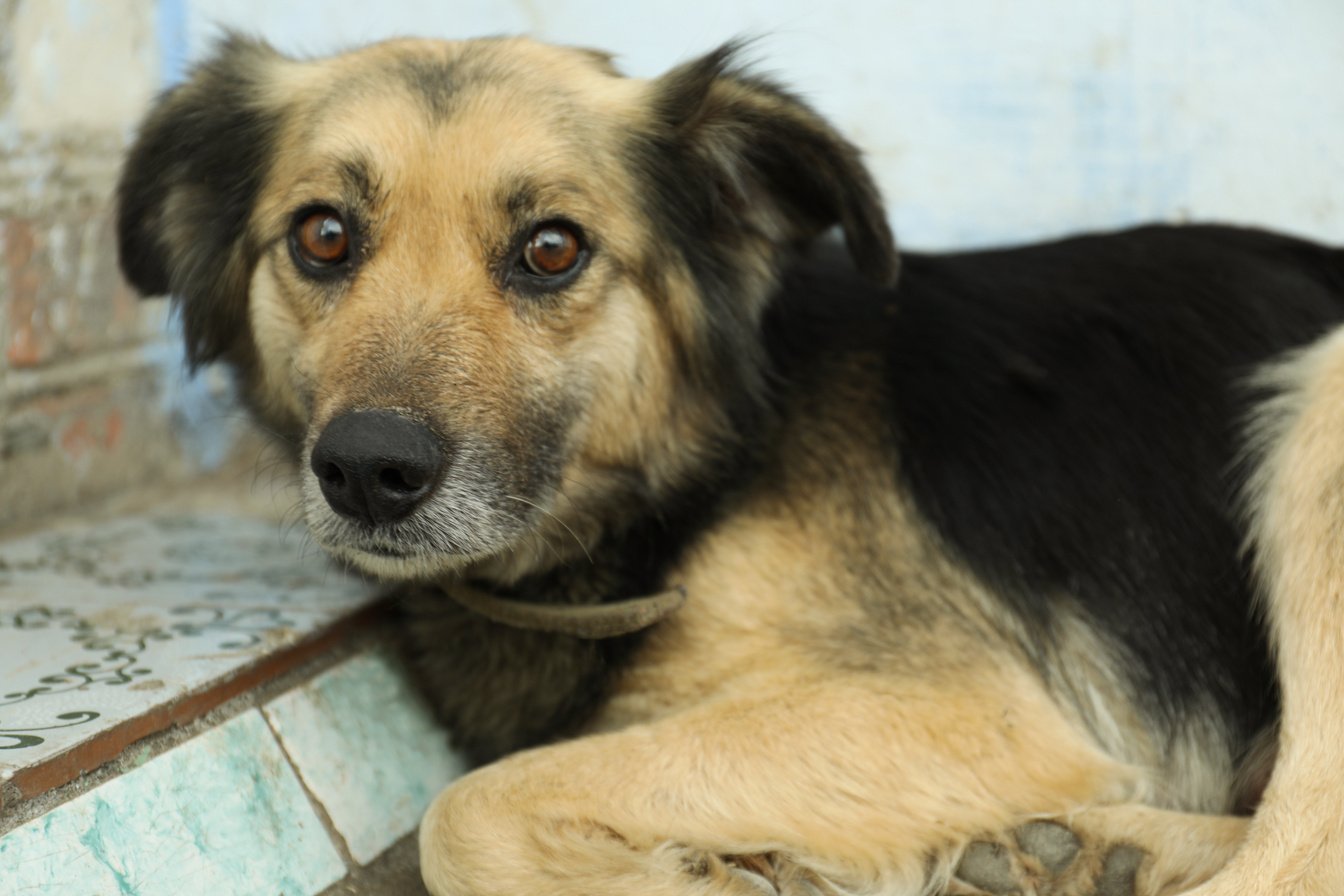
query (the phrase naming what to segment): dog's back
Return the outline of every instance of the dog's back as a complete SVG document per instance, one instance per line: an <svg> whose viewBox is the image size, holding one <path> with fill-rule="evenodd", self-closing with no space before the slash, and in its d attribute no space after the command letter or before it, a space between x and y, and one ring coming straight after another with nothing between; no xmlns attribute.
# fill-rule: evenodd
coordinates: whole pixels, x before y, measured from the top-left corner
<svg viewBox="0 0 1344 896"><path fill-rule="evenodd" d="M1014 249L946 255L905 254L900 286L890 291L864 284L837 253L794 270L766 322L774 357L784 375L808 370L809 360L850 352L880 356L894 443L892 468L942 540L980 577L1020 623L1021 647L1068 699L1087 703L1090 688L1076 677L1079 645L1069 643L1072 622L1081 621L1116 651L1111 670L1150 724L1165 732L1173 768L1190 769L1189 748L1202 755L1196 766L1224 771L1206 780L1171 781L1173 801L1216 811L1255 795L1230 793L1228 778L1253 752L1256 737L1277 720L1277 694L1265 635L1253 611L1241 492L1246 431L1256 404L1267 396L1252 381L1259 367L1319 337L1344 317L1344 252L1276 234L1223 226L1145 227ZM1106 719L1092 718L1094 736L1114 740ZM835 463L844 464L844 446L837 444ZM1181 787L1210 787L1198 796Z"/></svg>

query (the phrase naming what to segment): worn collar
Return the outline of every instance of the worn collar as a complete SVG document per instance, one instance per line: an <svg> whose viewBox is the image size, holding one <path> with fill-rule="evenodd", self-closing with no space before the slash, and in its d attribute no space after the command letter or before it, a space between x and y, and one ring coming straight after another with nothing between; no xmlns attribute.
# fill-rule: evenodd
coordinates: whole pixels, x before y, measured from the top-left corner
<svg viewBox="0 0 1344 896"><path fill-rule="evenodd" d="M584 639L596 640L634 633L650 627L679 610L687 599L685 589L679 586L664 592L604 603L578 605L545 603L495 594L476 586L460 581L439 583L442 590L458 604L495 622L516 628L565 634Z"/></svg>

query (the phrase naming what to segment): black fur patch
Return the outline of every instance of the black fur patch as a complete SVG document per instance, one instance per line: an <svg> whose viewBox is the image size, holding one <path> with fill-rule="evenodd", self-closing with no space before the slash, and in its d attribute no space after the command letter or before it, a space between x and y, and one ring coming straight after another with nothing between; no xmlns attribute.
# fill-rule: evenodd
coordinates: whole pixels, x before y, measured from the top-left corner
<svg viewBox="0 0 1344 896"><path fill-rule="evenodd" d="M512 752L568 735L598 708L621 657L628 654L629 638L595 642L552 633L526 631L497 624L458 605L432 585L408 587L402 601L402 649L420 681L426 698L448 730L453 744L474 764L482 764Z"/></svg>
<svg viewBox="0 0 1344 896"><path fill-rule="evenodd" d="M769 366L760 346L760 306L775 284L743 264L743 245L780 221L789 221L789 234L767 234L776 241L774 263L787 266L814 236L840 224L856 266L873 281L890 282L897 272L897 253L878 192L855 149L800 100L766 80L746 74L735 62L741 44L730 43L661 77L655 95L651 129L630 135L626 158L645 183L644 207L658 244L671 243L684 255L705 306L698 333L677 347L687 388L717 394L733 433L758 432L767 425ZM653 291L660 282L657 269L640 277ZM763 202L776 207L762 212Z"/></svg>
<svg viewBox="0 0 1344 896"><path fill-rule="evenodd" d="M792 232L783 236L800 246L833 225L840 225L857 268L875 282L893 283L897 269L896 249L878 191L857 150L797 97L766 79L746 72L736 61L743 45L731 42L705 56L676 68L659 79L653 103L655 130L636 139L631 157L657 185L653 209L659 218L687 225L683 232L700 242L736 245L738 233L760 228L755 202L775 203L782 219L792 222Z"/></svg>
<svg viewBox="0 0 1344 896"><path fill-rule="evenodd" d="M895 292L875 289L834 266L795 273L772 319L776 357L791 367L804 355L866 348L884 354L901 481L950 547L1018 613L1039 643L1023 645L1033 652L1050 640L1060 610L1073 609L1126 652L1134 693L1158 723L1177 724L1198 698L1212 698L1238 748L1277 713L1277 693L1263 633L1254 620L1242 526L1237 516L1235 462L1252 397L1240 383L1259 365L1288 349L1305 344L1344 317L1344 253L1268 233L1217 227L1154 227L1017 249L941 256L905 255L901 284Z"/></svg>
<svg viewBox="0 0 1344 896"><path fill-rule="evenodd" d="M419 57L409 57L397 61L392 70L402 81L407 88L424 106L426 111L434 122L441 122L450 116L461 85L458 65L453 61Z"/></svg>

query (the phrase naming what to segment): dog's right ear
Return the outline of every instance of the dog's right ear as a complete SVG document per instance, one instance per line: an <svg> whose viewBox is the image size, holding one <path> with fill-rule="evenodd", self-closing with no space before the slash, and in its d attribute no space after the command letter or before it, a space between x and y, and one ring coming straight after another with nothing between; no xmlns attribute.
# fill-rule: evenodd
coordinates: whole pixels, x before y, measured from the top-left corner
<svg viewBox="0 0 1344 896"><path fill-rule="evenodd" d="M840 226L857 268L875 282L888 286L896 281L900 261L879 191L858 150L802 100L765 78L753 74L738 62L743 44L731 42L704 56L680 66L654 81L651 102L653 127L665 152L664 160L678 160L680 181L662 190L682 207L682 218L693 221L713 240L734 232L755 232L780 245L805 243L835 224Z"/></svg>
<svg viewBox="0 0 1344 896"><path fill-rule="evenodd" d="M258 251L247 233L253 205L266 175L280 121L280 111L266 101L264 88L271 70L284 59L265 43L231 33L221 40L211 57L197 67L186 82L162 94L143 123L123 167L117 193L117 231L119 262L127 279L142 295L172 294L180 304L189 360L193 366L228 355L247 343L247 287Z"/></svg>

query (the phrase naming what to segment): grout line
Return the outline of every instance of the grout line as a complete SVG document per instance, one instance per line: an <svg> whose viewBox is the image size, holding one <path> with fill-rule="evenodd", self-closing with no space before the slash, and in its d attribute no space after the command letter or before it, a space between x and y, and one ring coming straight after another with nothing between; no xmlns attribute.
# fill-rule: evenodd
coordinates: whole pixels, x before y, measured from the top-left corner
<svg viewBox="0 0 1344 896"><path fill-rule="evenodd" d="M346 866L347 875L362 866L354 858L343 835L336 826L325 806L311 790L301 767L290 753L279 731L267 711L267 703L258 707L268 729L295 775L309 803ZM334 669L349 661L353 657L348 657L330 668ZM296 688L302 687L305 683L296 685Z"/></svg>

